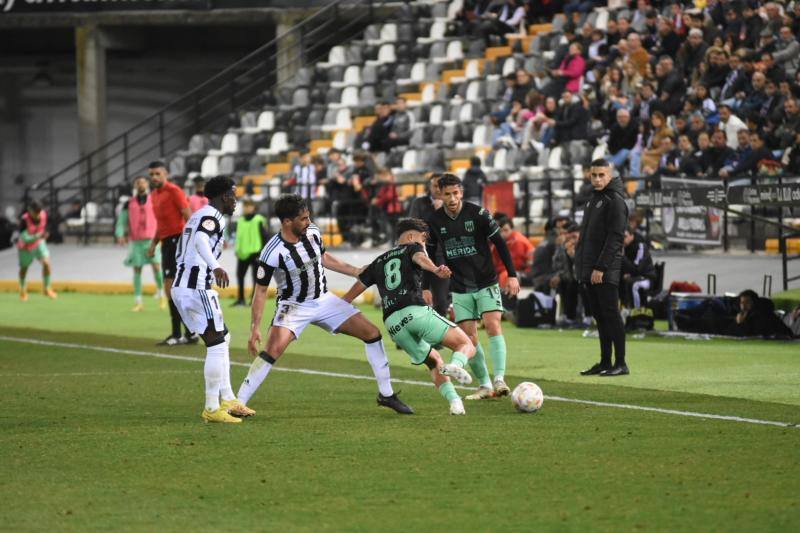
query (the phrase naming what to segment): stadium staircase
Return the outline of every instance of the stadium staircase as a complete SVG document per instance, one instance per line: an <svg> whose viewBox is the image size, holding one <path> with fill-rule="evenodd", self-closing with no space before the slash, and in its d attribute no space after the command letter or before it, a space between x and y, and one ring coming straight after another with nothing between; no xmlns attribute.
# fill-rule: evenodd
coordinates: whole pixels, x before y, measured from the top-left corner
<svg viewBox="0 0 800 533"><path fill-rule="evenodd" d="M428 171L450 171L462 175L474 154L481 157L490 180L512 182L518 217L538 225L553 213L571 208L573 195L581 185L581 165L606 153L604 142L595 147L582 140L538 152L527 145L493 144L494 130L488 114L503 107L504 77L521 67L530 72L546 70L558 47L565 43L565 17L557 14L549 24L521 25L516 33L497 37L489 45L467 33L457 18L463 0L399 2L369 1L356 5L338 0L252 53L148 119L28 191L31 196L43 196L53 209L81 199L85 212L75 224L86 241L92 236L110 234L120 184L127 190L130 177L144 171L149 160L164 158L174 178L210 177L222 174L236 176L239 194L263 198L276 198L300 153L323 153L334 147L351 156L360 146L360 133L376 119L373 112L376 102L405 96L416 123L409 144L376 156L376 164L392 168L399 181L401 198L421 193L421 176ZM300 53L282 66L296 73L282 85L275 65L279 45L284 38L300 41ZM609 20L631 14L627 9L597 8L578 20L604 30ZM316 218L330 247L343 242L334 219Z"/></svg>

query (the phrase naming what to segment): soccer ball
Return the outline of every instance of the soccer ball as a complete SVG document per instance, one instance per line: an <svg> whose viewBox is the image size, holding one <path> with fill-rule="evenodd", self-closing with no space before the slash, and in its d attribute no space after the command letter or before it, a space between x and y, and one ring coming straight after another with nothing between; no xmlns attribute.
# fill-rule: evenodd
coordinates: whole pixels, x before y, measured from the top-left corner
<svg viewBox="0 0 800 533"><path fill-rule="evenodd" d="M531 382L523 382L515 387L511 395L511 399L514 406L518 411L528 413L534 413L540 409L544 401L543 393L539 386Z"/></svg>

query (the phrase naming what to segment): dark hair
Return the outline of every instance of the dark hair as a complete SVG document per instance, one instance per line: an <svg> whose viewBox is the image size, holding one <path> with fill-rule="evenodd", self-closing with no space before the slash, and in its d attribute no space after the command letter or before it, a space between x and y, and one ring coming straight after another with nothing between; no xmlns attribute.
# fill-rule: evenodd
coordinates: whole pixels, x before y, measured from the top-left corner
<svg viewBox="0 0 800 533"><path fill-rule="evenodd" d="M306 201L298 195L294 194L284 194L275 202L274 207L275 213L278 219L282 221L285 219L293 219L299 215L304 210L308 209Z"/></svg>
<svg viewBox="0 0 800 533"><path fill-rule="evenodd" d="M497 212L499 213L495 213L493 217L499 227L501 228L506 225L510 226L513 230L513 222L511 218L505 214Z"/></svg>
<svg viewBox="0 0 800 533"><path fill-rule="evenodd" d="M223 195L231 191L235 185L235 182L230 178L226 176L217 176L208 181L204 189L204 196L210 200Z"/></svg>
<svg viewBox="0 0 800 533"><path fill-rule="evenodd" d="M42 205L40 201L35 199L31 199L28 203L27 209L31 210L35 212L38 212L42 210Z"/></svg>
<svg viewBox="0 0 800 533"><path fill-rule="evenodd" d="M610 164L606 159L600 158L592 161L591 164L592 167L610 167Z"/></svg>
<svg viewBox="0 0 800 533"><path fill-rule="evenodd" d="M134 177L131 183L135 183L134 184L138 181L143 179L149 181L149 177L144 175L138 175Z"/></svg>
<svg viewBox="0 0 800 533"><path fill-rule="evenodd" d="M745 297L749 298L754 302L758 300L759 298L758 294L753 290L749 289L743 291L739 294L739 298Z"/></svg>
<svg viewBox="0 0 800 533"><path fill-rule="evenodd" d="M452 174L448 173L444 173L439 180L438 183L439 188L442 189L449 186L455 186L462 187L462 183L460 179L456 176Z"/></svg>
<svg viewBox="0 0 800 533"><path fill-rule="evenodd" d="M165 168L167 168L164 162L162 161L154 161L150 163L149 162L148 169Z"/></svg>
<svg viewBox="0 0 800 533"><path fill-rule="evenodd" d="M470 162L471 166L480 166L481 164L481 160L479 156L473 156L470 158Z"/></svg>
<svg viewBox="0 0 800 533"><path fill-rule="evenodd" d="M580 226L574 221L571 220L566 223L564 227L564 231L568 233L572 233L580 230Z"/></svg>
<svg viewBox="0 0 800 533"><path fill-rule="evenodd" d="M193 179L192 181L195 185L204 184L206 183L205 179L201 176L198 176L194 178Z"/></svg>
<svg viewBox="0 0 800 533"><path fill-rule="evenodd" d="M416 218L406 218L399 221L397 225L396 230L397 237L408 231L418 231L422 233L428 233L428 226L424 220Z"/></svg>

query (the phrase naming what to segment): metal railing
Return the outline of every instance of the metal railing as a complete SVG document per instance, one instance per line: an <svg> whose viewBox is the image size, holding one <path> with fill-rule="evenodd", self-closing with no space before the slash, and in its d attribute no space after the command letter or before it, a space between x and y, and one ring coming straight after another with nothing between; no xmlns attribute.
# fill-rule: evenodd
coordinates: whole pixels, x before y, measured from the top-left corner
<svg viewBox="0 0 800 533"><path fill-rule="evenodd" d="M322 8L200 85L127 130L41 182L25 188L24 199L26 203L33 197L40 198L49 209L54 224L61 222L60 207L80 201L84 206L101 203L107 216L115 216L107 207L109 190L121 185L128 189L132 177L145 171L149 162L167 158L184 148L191 134L226 130L231 115L257 103L267 93L288 82L279 79L301 67L321 60L332 46L350 40L364 27L375 20L376 7L390 4L385 0L337 0ZM92 235L92 222L88 218L83 226L83 238L86 243ZM286 52L280 47L288 42L294 43L290 55L277 59Z"/></svg>

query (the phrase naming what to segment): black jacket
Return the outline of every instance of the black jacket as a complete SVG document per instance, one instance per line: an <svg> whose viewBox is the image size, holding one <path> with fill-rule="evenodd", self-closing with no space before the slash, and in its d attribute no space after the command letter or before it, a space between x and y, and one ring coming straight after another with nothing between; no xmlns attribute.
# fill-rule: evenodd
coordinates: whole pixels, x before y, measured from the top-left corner
<svg viewBox="0 0 800 533"><path fill-rule="evenodd" d="M603 282L618 285L620 280L623 250L624 230L627 224L628 215L623 182L618 178L613 178L607 187L601 191L595 191L585 209L575 256L576 277L579 282L590 283L592 270L604 271Z"/></svg>
<svg viewBox="0 0 800 533"><path fill-rule="evenodd" d="M633 149L637 141L639 130L638 123L632 118L627 127L623 128L616 120L609 130L608 149L610 154L615 154L623 149Z"/></svg>
<svg viewBox="0 0 800 533"><path fill-rule="evenodd" d="M558 144L573 140L585 140L588 136L587 130L591 117L580 101L578 101L562 106L556 111L555 140Z"/></svg>
<svg viewBox="0 0 800 533"><path fill-rule="evenodd" d="M466 171L463 178L463 194L465 199L474 198L481 198L480 202L482 203L482 199L484 187L487 181L487 177L479 166L471 166Z"/></svg>
<svg viewBox="0 0 800 533"><path fill-rule="evenodd" d="M654 265L649 249L649 245L645 240L638 232L633 232L633 240L628 246L624 247L624 251L622 259L622 274L629 274L634 277L644 277L655 281L656 273Z"/></svg>

